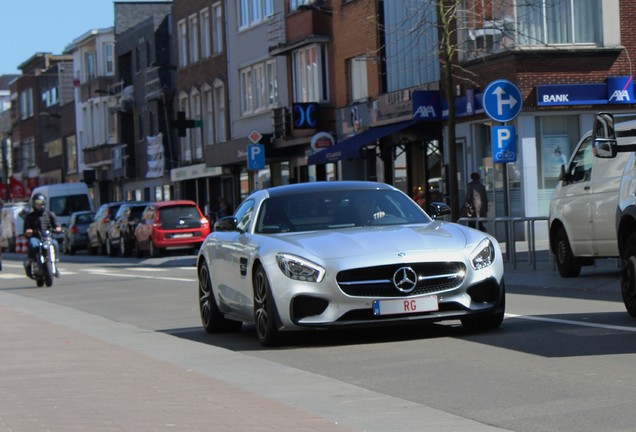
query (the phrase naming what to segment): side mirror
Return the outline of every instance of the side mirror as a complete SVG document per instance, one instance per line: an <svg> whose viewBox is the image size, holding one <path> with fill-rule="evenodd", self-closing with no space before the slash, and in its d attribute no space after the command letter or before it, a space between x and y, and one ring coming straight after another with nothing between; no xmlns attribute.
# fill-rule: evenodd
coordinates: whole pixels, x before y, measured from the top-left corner
<svg viewBox="0 0 636 432"><path fill-rule="evenodd" d="M214 225L214 231L238 231L237 224L238 222L236 218L232 216L226 216L216 221Z"/></svg>
<svg viewBox="0 0 636 432"><path fill-rule="evenodd" d="M601 158L615 158L617 154L617 141L614 139L604 139L596 138L593 143L593 153L596 157Z"/></svg>
<svg viewBox="0 0 636 432"><path fill-rule="evenodd" d="M435 220L443 216L451 214L451 208L447 204L439 202L432 202L429 206L429 215Z"/></svg>

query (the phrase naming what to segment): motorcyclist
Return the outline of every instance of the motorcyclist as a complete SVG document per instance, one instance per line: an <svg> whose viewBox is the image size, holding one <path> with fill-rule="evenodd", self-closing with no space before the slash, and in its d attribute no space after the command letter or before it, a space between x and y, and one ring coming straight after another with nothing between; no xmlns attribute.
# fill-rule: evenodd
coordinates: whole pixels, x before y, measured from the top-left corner
<svg viewBox="0 0 636 432"><path fill-rule="evenodd" d="M36 253L41 244L42 234L45 230L61 232L62 228L58 223L55 214L46 208L46 197L40 193L35 193L31 200L32 211L26 215L24 223L24 234L28 241L28 258L24 265L27 276L31 278L31 273L32 265L34 261ZM56 258L59 248L59 244L54 238L52 240L55 250ZM55 276L59 278L59 272L56 267Z"/></svg>

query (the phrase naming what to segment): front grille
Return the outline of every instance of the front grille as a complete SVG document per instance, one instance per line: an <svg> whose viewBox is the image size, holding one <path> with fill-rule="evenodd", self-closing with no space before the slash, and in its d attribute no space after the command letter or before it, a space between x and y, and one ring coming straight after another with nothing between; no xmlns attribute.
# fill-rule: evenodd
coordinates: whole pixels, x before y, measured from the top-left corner
<svg viewBox="0 0 636 432"><path fill-rule="evenodd" d="M462 262L430 262L428 263L413 263L395 264L382 266L361 268L343 271L338 274L336 279L341 290L347 295L357 297L403 297L435 293L449 290L460 286L465 277L466 267ZM396 271L403 267L410 267L415 271L418 280L415 288L408 293L398 290L393 283L393 277Z"/></svg>

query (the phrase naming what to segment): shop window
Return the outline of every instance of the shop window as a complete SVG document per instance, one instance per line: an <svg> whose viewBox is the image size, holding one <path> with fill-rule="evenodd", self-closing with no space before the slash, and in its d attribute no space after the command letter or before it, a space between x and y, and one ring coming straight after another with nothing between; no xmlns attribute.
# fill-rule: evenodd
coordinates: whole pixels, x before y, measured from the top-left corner
<svg viewBox="0 0 636 432"><path fill-rule="evenodd" d="M561 170L561 165L566 165L579 140L580 133L578 116L559 116L552 116L537 117L535 122L537 141L536 147L539 210L541 215L548 215L549 204L552 193L558 181Z"/></svg>

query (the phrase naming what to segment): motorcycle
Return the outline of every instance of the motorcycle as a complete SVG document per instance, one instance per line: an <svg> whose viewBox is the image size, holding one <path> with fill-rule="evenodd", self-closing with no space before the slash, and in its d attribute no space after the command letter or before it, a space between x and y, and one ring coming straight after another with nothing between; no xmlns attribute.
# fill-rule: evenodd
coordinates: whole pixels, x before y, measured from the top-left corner
<svg viewBox="0 0 636 432"><path fill-rule="evenodd" d="M27 274L30 278L35 280L38 287L45 285L48 287L52 286L54 276L58 278L56 250L53 243L51 234L49 230L45 230L42 234L42 237L40 246L36 251L35 258Z"/></svg>

